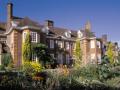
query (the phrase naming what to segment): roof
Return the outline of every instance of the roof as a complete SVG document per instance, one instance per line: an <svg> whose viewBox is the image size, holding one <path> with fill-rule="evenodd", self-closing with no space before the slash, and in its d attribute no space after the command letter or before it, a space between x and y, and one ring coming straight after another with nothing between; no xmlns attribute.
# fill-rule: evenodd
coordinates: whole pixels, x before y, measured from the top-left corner
<svg viewBox="0 0 120 90"><path fill-rule="evenodd" d="M83 37L92 38L90 37L95 37L95 36L94 32L93 32L86 30L79 30L82 32L83 36Z"/></svg>
<svg viewBox="0 0 120 90"><path fill-rule="evenodd" d="M18 27L28 26L39 27L40 27L40 24L38 22L34 21L27 17L23 18L18 17L14 17L13 20L13 21L17 21L18 23Z"/></svg>
<svg viewBox="0 0 120 90"><path fill-rule="evenodd" d="M17 18L12 19L19 22L18 27L29 26L37 27L41 29L41 31L44 26L45 28L45 26L38 23L39 22L34 21L27 17L23 18L21 18L17 17ZM54 27L49 27L49 34L47 35L51 35L52 33L52 36L64 36L65 34L65 32L71 31L71 37L76 37L77 35L77 31L65 29L65 28L56 27L52 26Z"/></svg>
<svg viewBox="0 0 120 90"><path fill-rule="evenodd" d="M71 31L71 38L73 38L77 37L77 31L69 30L64 28L54 27L50 27L49 30L51 32L48 32L53 34L53 36L62 36L66 37L65 34L65 32Z"/></svg>
<svg viewBox="0 0 120 90"><path fill-rule="evenodd" d="M45 26L40 24L37 22L33 20L32 20L28 17L23 18L14 16L12 18L13 21L17 22L18 25L16 26L20 27L29 26L33 27L37 27L41 29L42 31L42 28L46 27ZM51 34L53 36L65 36L65 32L71 31L71 38L77 37L77 31L71 30L70 30L63 28L56 27L52 26L54 27L49 27L49 36ZM2 27L2 29L5 29L5 23L1 23L3 24L0 24L1 27L0 28Z"/></svg>
<svg viewBox="0 0 120 90"><path fill-rule="evenodd" d="M0 22L0 36L4 36L3 35L6 31L6 23Z"/></svg>
<svg viewBox="0 0 120 90"><path fill-rule="evenodd" d="M5 30L6 30L6 23L2 22L0 22L0 29Z"/></svg>

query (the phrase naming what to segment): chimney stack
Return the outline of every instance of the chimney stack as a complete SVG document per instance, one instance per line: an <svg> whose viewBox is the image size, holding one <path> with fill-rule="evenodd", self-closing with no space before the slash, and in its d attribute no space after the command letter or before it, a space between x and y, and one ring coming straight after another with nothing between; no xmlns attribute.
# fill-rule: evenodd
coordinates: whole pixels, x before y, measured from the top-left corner
<svg viewBox="0 0 120 90"><path fill-rule="evenodd" d="M12 3L8 3L7 6L7 29L9 29L11 25L11 21L13 16L13 4Z"/></svg>
<svg viewBox="0 0 120 90"><path fill-rule="evenodd" d="M46 20L45 22L45 26L48 27L53 27L54 26L54 22L51 20Z"/></svg>

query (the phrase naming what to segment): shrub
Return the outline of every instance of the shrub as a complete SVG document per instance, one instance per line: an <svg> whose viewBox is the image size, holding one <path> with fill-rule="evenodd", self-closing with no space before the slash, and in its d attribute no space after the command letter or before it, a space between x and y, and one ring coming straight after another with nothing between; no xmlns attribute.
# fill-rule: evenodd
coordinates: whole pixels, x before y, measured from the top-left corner
<svg viewBox="0 0 120 90"><path fill-rule="evenodd" d="M5 69L4 65L0 65L0 70L5 70Z"/></svg>
<svg viewBox="0 0 120 90"><path fill-rule="evenodd" d="M26 75L34 76L34 75L42 70L42 65L40 63L36 62L24 62L23 68L23 72L24 71Z"/></svg>
<svg viewBox="0 0 120 90"><path fill-rule="evenodd" d="M2 59L2 64L7 67L11 62L12 64L12 58L10 53L4 53L3 55L2 53L2 57L1 61Z"/></svg>
<svg viewBox="0 0 120 90"><path fill-rule="evenodd" d="M114 66L116 67L112 67L110 70L114 76L114 77L119 76L120 76L120 66Z"/></svg>
<svg viewBox="0 0 120 90"><path fill-rule="evenodd" d="M102 64L104 65L99 65L98 68L98 72L99 76L98 74L99 80L103 81L108 79L112 77L112 74L110 70L111 66L110 66L107 64Z"/></svg>
<svg viewBox="0 0 120 90"><path fill-rule="evenodd" d="M88 65L88 66L77 69L72 70L71 74L72 76L81 77L91 80L92 79L98 79L98 77L97 66L95 65Z"/></svg>
<svg viewBox="0 0 120 90"><path fill-rule="evenodd" d="M116 78L109 79L105 82L109 87L113 87L119 89L120 89L120 77L114 77Z"/></svg>

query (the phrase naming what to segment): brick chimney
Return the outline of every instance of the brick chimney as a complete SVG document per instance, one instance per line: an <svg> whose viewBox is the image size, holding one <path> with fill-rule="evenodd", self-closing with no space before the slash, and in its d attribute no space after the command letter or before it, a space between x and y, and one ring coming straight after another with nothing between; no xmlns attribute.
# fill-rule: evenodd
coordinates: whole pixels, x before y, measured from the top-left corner
<svg viewBox="0 0 120 90"><path fill-rule="evenodd" d="M45 22L45 26L48 27L53 27L54 26L54 22L51 20L46 20Z"/></svg>
<svg viewBox="0 0 120 90"><path fill-rule="evenodd" d="M7 31L9 29L11 25L11 21L13 16L13 4L12 3L8 3L7 6Z"/></svg>

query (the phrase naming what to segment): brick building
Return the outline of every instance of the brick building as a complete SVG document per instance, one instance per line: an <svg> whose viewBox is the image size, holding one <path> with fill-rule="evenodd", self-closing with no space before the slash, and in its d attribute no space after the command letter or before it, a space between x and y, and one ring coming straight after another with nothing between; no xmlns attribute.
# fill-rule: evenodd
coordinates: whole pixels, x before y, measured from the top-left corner
<svg viewBox="0 0 120 90"><path fill-rule="evenodd" d="M14 16L13 13L13 5L12 3L8 3L7 8L7 19L6 26L3 27L7 30L6 31L5 34L4 34L0 35L0 41L2 36L3 35L4 37L4 40L5 42L9 48L9 50L12 56L15 66L20 66L22 63L22 43L24 42L27 32L30 32L31 36L31 42L34 43L42 43L47 45L49 49L51 56L55 59L57 64L64 64L71 65L73 62L73 51L75 44L76 38L79 38L81 43L82 55L82 60L84 64L85 65L89 63L100 63L101 61L101 57L104 53L103 50L104 46L107 41L107 37L104 36L103 38L97 38L93 32L91 31L91 27L90 22L87 22L83 30L77 30L79 31L72 30L56 27L54 26L54 22L50 20L46 20L44 24L42 25L35 21L34 21L27 17L23 18ZM37 60L37 58L33 56L33 60ZM1 30L0 33L2 32Z"/></svg>

